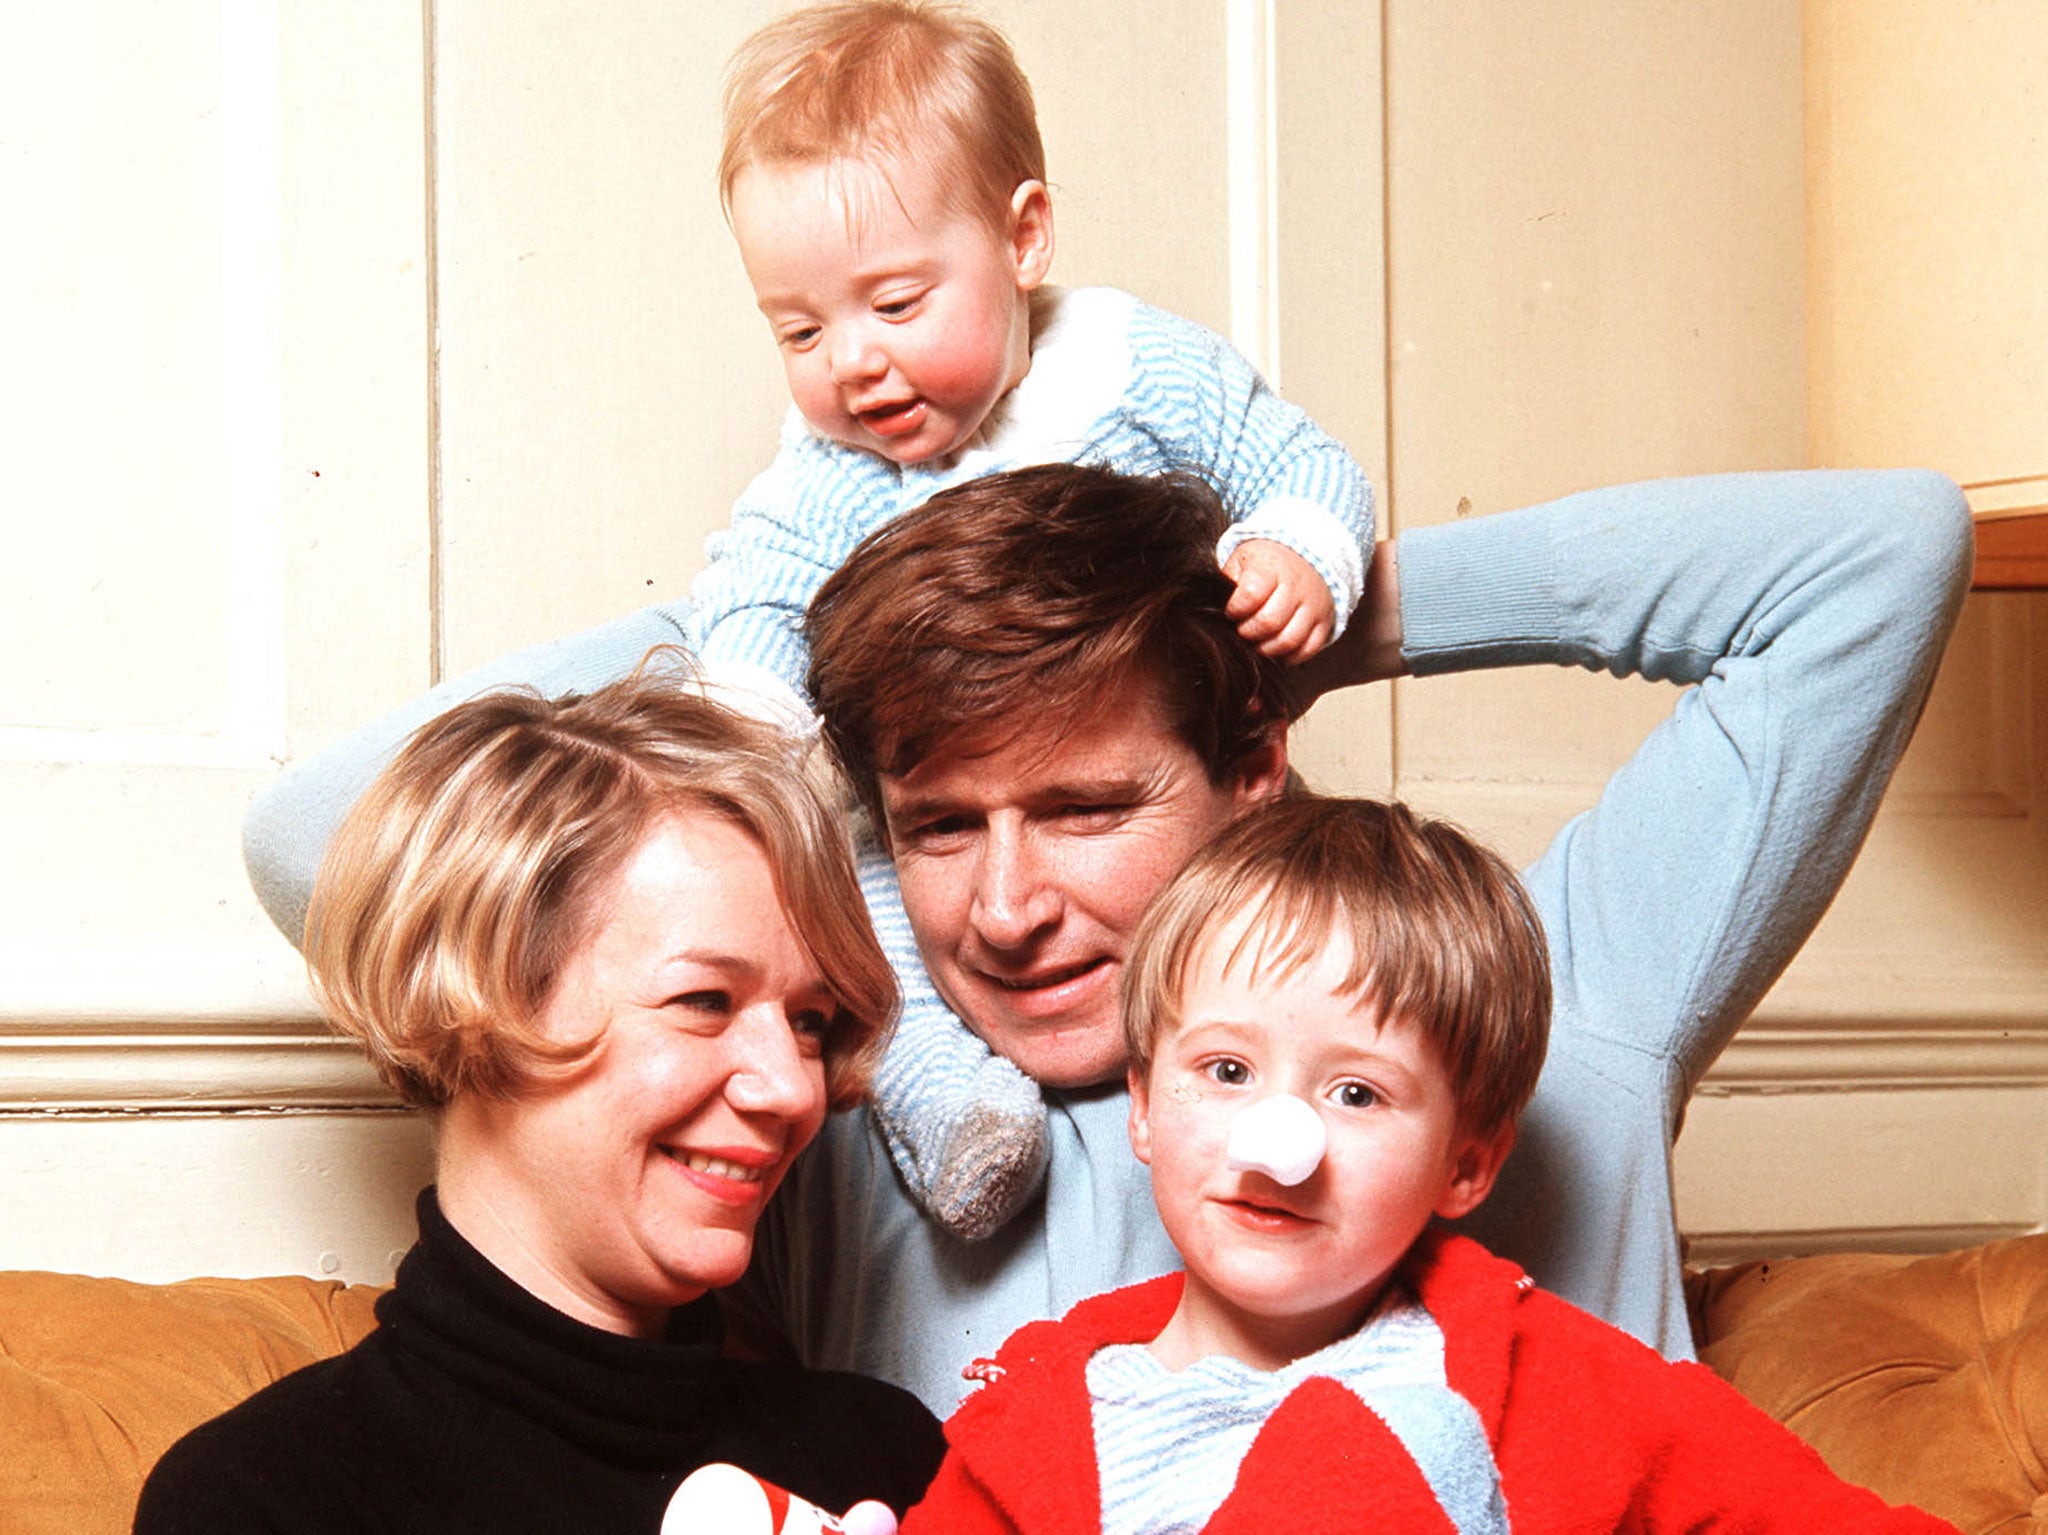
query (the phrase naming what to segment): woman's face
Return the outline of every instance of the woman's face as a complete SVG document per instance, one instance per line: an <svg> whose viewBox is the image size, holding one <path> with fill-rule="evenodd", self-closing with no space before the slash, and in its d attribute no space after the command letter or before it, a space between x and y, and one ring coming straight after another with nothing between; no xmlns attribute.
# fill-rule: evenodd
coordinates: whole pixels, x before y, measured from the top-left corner
<svg viewBox="0 0 2048 1535"><path fill-rule="evenodd" d="M440 1195L447 1217L502 1270L556 1308L614 1332L658 1332L669 1309L741 1277L762 1207L827 1112L822 1039L835 1004L785 916L766 857L747 833L712 815L674 813L657 822L596 902L590 930L563 970L541 1022L563 1040L603 1035L593 1053L564 1074L545 1074L511 1101L462 1094L443 1111Z"/></svg>

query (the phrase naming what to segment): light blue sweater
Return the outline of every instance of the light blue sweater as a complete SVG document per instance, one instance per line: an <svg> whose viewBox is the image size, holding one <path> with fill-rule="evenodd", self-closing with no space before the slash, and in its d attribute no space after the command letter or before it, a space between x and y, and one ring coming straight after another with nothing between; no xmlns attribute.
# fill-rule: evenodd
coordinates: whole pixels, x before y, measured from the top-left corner
<svg viewBox="0 0 2048 1535"><path fill-rule="evenodd" d="M1550 939L1557 998L1549 1058L1496 1190L1464 1228L1547 1286L1676 1358L1691 1355L1671 1188L1671 1151L1690 1090L1812 929L1845 876L1919 710L1969 579L1970 526L1959 491L1934 474L1896 472L1745 475L1659 482L1592 492L1527 510L1406 533L1398 546L1405 656L1419 675L1512 664L1558 663L1695 685L1526 875ZM1118 1086L1049 1094L1051 1155L1044 1197L993 1238L968 1246L937 1231L908 1206L865 1110L836 1117L791 1174L757 1237L755 1270L731 1297L756 1325L782 1330L806 1363L870 1372L910 1387L943 1417L964 1394L959 1369L1027 1320L1060 1315L1083 1297L1178 1267L1126 1138L1127 1095Z"/></svg>
<svg viewBox="0 0 2048 1535"><path fill-rule="evenodd" d="M1551 942L1558 1000L1549 1061L1499 1185L1466 1228L1549 1287L1678 1358L1690 1354L1671 1193L1670 1151L1691 1088L1817 922L1852 861L1919 710L1969 579L1968 511L1952 483L1921 471L1729 475L1614 488L1404 535L1398 546L1405 655L1418 675L1542 662L1695 685L1527 874ZM758 1325L782 1331L806 1364L859 1370L907 1385L943 1416L963 1394L959 1370L1029 1319L1059 1315L1082 1297L1177 1267L1127 1139L1125 1093L1113 1087L1049 1094L1051 1157L1044 1196L989 1240L968 1245L936 1229L913 1208L865 1111L836 1116L792 1172L757 1236L755 1273L727 1296ZM625 675L651 645L682 639L686 610L674 603L511 657L454 681L328 750L263 794L245 822L245 851L257 893L286 934L297 936L321 848L348 804L410 729L463 696L511 680L558 693Z"/></svg>
<svg viewBox="0 0 2048 1535"><path fill-rule="evenodd" d="M1340 633L1358 599L1374 535L1370 485L1356 460L1302 411L1273 392L1241 353L1212 331L1110 288L1047 289L1032 304L1031 366L966 449L940 460L908 467L821 437L792 409L775 460L741 495L728 526L708 541L709 563L691 587L695 649L711 676L757 689L806 709L803 615L819 587L863 538L953 485L1021 466L1065 462L1099 465L1136 475L1175 471L1198 473L1222 494L1233 522L1218 548L1219 560L1246 539L1269 539L1286 545L1313 566L1331 594Z"/></svg>

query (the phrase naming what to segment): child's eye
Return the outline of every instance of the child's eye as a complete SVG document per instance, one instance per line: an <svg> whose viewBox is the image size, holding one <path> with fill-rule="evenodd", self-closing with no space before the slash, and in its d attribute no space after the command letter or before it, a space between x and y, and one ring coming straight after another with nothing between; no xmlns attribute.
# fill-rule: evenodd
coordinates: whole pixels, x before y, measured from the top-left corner
<svg viewBox="0 0 2048 1535"><path fill-rule="evenodd" d="M876 313L887 319L898 319L906 317L915 310L919 303L922 295L909 295L878 301L874 306Z"/></svg>
<svg viewBox="0 0 2048 1535"><path fill-rule="evenodd" d="M1209 1076L1220 1084L1228 1086L1244 1085L1250 1081L1249 1069L1243 1062L1232 1059L1222 1059L1210 1063L1206 1069Z"/></svg>
<svg viewBox="0 0 2048 1535"><path fill-rule="evenodd" d="M778 340L783 347L798 351L807 350L816 343L821 333L820 328L815 326L804 326L782 332Z"/></svg>
<svg viewBox="0 0 2048 1535"><path fill-rule="evenodd" d="M1362 1082L1351 1081L1340 1084L1334 1090L1332 1096L1339 1105L1346 1108L1360 1109L1370 1107L1379 1101L1379 1094L1370 1086Z"/></svg>

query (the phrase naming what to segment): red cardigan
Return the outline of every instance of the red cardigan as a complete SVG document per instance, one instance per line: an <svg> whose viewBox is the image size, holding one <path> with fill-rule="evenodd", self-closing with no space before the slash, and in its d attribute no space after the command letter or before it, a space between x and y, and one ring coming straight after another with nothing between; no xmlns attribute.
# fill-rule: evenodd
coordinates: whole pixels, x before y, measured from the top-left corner
<svg viewBox="0 0 2048 1535"><path fill-rule="evenodd" d="M1724 1530L1747 1532L1954 1532L1951 1526L1915 1509L1890 1509L1873 1494L1836 1479L1816 1453L1699 1364L1668 1362L1629 1336L1532 1285L1518 1268L1463 1237L1431 1233L1411 1253L1407 1276L1444 1333L1447 1381L1476 1407L1492 1445L1514 1534ZM1085 1370L1090 1355L1109 1343L1150 1341L1178 1303L1182 1277L1172 1275L1085 1300L1062 1319L1023 1326L1000 1350L983 1386L946 1424L949 1453L927 1496L906 1516L901 1535L972 1535L984 1531L1039 1535L1097 1535L1100 1491ZM1316 1377L1295 1390L1260 1428L1229 1495L1205 1528L1209 1535L1351 1535L1365 1527L1395 1535L1456 1535L1418 1469L1389 1429L1352 1391Z"/></svg>

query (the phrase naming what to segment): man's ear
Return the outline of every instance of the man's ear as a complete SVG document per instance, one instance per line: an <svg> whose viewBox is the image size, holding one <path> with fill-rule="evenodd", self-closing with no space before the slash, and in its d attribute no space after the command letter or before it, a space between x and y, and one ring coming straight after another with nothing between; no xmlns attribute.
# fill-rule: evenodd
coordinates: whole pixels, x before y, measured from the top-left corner
<svg viewBox="0 0 2048 1535"><path fill-rule="evenodd" d="M1012 197L1010 207L1010 250L1017 287L1020 293L1031 293L1046 281L1054 253L1054 225L1049 191L1041 180L1026 180L1018 185Z"/></svg>
<svg viewBox="0 0 2048 1535"><path fill-rule="evenodd" d="M1127 1084L1129 1099L1129 1133L1133 1151L1140 1162L1150 1166L1149 1089L1148 1076L1134 1063L1127 1067Z"/></svg>
<svg viewBox="0 0 2048 1535"><path fill-rule="evenodd" d="M1501 1168L1515 1141L1517 1127L1511 1122L1486 1135L1469 1135L1458 1149L1450 1174L1434 1210L1443 1219L1456 1219L1476 1208L1489 1194Z"/></svg>
<svg viewBox="0 0 2048 1535"><path fill-rule="evenodd" d="M1237 810L1242 811L1280 797L1286 789L1289 771L1287 728L1285 721L1277 721L1265 727L1259 744L1234 770L1233 792Z"/></svg>

